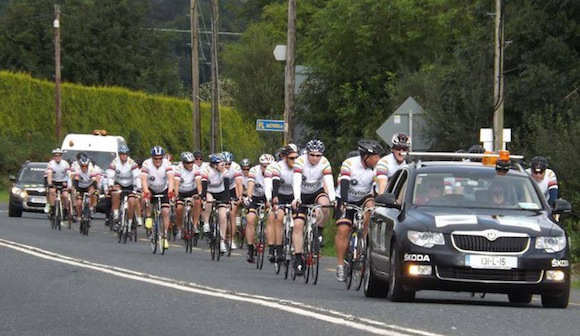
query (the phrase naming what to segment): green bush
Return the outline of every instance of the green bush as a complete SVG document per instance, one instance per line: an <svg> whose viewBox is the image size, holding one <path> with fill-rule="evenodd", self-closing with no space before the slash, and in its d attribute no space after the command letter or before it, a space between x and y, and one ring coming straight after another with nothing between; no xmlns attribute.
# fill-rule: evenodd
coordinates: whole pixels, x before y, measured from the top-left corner
<svg viewBox="0 0 580 336"><path fill-rule="evenodd" d="M0 118L3 122L3 126L0 130L0 145L11 150L0 152L0 173L4 174L16 171L21 163L27 160L47 160L50 156L50 149L61 145L62 138L68 133L89 133L96 129L105 129L111 134L124 136L132 150L132 156L143 158L147 156L150 148L155 145L161 145L169 152L177 155L182 151L193 150L192 103L188 100L147 94L114 87L87 87L74 84L62 83L62 126L60 142L55 135L55 114L54 83L47 81L34 79L27 75L0 71ZM232 151L237 158L247 157L256 158L262 145L252 122L243 119L242 115L231 108L220 106L222 143L224 150ZM211 107L209 103L201 103L202 125L202 150L208 154L210 140L210 123Z"/></svg>

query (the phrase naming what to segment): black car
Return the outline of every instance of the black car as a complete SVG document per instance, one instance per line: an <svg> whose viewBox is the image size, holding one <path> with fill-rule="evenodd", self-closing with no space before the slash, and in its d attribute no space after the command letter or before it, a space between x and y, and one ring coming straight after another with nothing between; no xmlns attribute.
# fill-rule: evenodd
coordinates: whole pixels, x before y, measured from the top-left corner
<svg viewBox="0 0 580 336"><path fill-rule="evenodd" d="M557 199L554 209L550 208L535 182L524 171L474 162L424 161L419 160L399 170L391 178L386 192L376 198L377 206L371 220L366 255L364 291L367 297L387 296L393 301L412 301L417 290L463 291L477 293L506 293L511 303L530 304L533 294L540 294L543 307L566 308L569 300L571 268L568 237L555 218L560 214L570 212L570 203Z"/></svg>
<svg viewBox="0 0 580 336"><path fill-rule="evenodd" d="M44 179L47 166L47 162L27 162L23 164L21 169L17 176L12 175L8 176L13 183L10 193L9 206L9 217L21 217L23 211L34 211L39 212L43 211L47 201L46 196L46 191Z"/></svg>

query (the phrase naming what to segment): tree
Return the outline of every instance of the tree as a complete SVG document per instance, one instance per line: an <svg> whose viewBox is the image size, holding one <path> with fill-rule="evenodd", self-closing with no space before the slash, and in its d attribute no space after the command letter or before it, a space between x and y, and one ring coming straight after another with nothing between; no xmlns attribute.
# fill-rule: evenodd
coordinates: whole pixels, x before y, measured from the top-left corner
<svg viewBox="0 0 580 336"><path fill-rule="evenodd" d="M154 93L179 94L181 90L175 63L162 38L153 31L145 29L148 25L145 19L149 1L145 0L104 0L98 1L64 0L60 2L61 17L62 53L62 80L89 85L114 85L143 90ZM28 72L39 78L51 79L54 73L53 50L53 0L31 0L26 2L15 1L10 3L0 24L0 63L3 68Z"/></svg>

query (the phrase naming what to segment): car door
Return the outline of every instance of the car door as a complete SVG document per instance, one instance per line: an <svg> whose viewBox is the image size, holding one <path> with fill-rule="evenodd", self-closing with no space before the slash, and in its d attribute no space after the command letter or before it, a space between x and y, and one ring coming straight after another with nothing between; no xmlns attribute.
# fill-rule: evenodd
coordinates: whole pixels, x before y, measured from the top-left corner
<svg viewBox="0 0 580 336"><path fill-rule="evenodd" d="M401 210L394 208L378 207L375 212L374 219L371 226L371 236L373 240L373 256L376 269L380 272L387 272L389 265L389 261L391 242L395 227L400 219ZM404 202L408 177L409 173L407 169L402 169L392 176L392 179L387 188L386 192L394 195L399 206L404 210Z"/></svg>

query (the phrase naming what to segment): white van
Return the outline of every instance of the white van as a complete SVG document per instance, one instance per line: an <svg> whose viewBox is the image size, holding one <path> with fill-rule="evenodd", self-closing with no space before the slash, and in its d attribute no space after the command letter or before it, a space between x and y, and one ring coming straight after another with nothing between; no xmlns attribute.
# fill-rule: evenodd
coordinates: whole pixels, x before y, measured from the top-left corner
<svg viewBox="0 0 580 336"><path fill-rule="evenodd" d="M118 147L121 145L126 145L125 139L121 136L107 135L106 130L96 130L91 134L67 134L63 141L61 148L63 151L63 158L69 161L75 161L77 153L82 152L86 153L89 157L93 159L96 165L100 167L102 170L106 170L109 166L111 162L117 155Z"/></svg>

